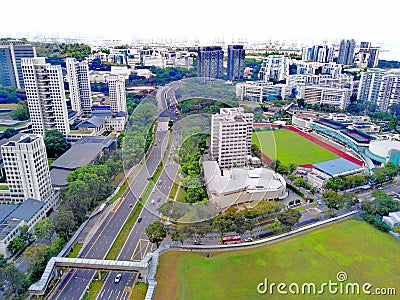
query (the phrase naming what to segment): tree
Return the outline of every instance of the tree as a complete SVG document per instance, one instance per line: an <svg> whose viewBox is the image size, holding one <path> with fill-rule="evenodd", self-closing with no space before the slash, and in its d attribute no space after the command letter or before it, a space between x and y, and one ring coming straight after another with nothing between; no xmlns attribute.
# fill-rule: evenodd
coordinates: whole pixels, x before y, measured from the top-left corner
<svg viewBox="0 0 400 300"><path fill-rule="evenodd" d="M171 239L174 241L178 241L182 243L182 245L184 240L192 238L194 235L194 231L192 227L188 225L178 225L175 229L171 236Z"/></svg>
<svg viewBox="0 0 400 300"><path fill-rule="evenodd" d="M72 235L73 230L75 230L76 226L76 224L74 218L74 214L70 211L63 208L64 209L59 209L59 213L55 216L54 221L54 225L56 232L61 235L60 236L66 240Z"/></svg>
<svg viewBox="0 0 400 300"><path fill-rule="evenodd" d="M29 111L27 101L23 100L25 101L20 101L18 107L11 112L11 118L15 120L24 121L29 119Z"/></svg>
<svg viewBox="0 0 400 300"><path fill-rule="evenodd" d="M23 225L19 227L20 236L23 240L24 242L28 244L32 242L33 240L33 234L27 230L29 229L28 225Z"/></svg>
<svg viewBox="0 0 400 300"><path fill-rule="evenodd" d="M0 135L0 139L7 139L17 134L18 132L13 128L8 128Z"/></svg>
<svg viewBox="0 0 400 300"><path fill-rule="evenodd" d="M0 102L1 104L10 103L17 103L18 101L17 91L15 87L9 86L0 86Z"/></svg>
<svg viewBox="0 0 400 300"><path fill-rule="evenodd" d="M278 214L278 219L281 224L286 227L289 228L291 227L298 222L301 217L301 213L299 211L289 208L288 209Z"/></svg>
<svg viewBox="0 0 400 300"><path fill-rule="evenodd" d="M54 232L54 224L52 219L47 217L38 222L34 225L34 232L37 239L43 238L49 240L50 240Z"/></svg>
<svg viewBox="0 0 400 300"><path fill-rule="evenodd" d="M44 244L37 244L33 246L31 246L26 248L24 252L24 259L27 263L28 265L31 270L36 267L44 267L47 262L47 250L48 246Z"/></svg>
<svg viewBox="0 0 400 300"><path fill-rule="evenodd" d="M273 223L269 224L268 223L265 227L266 230L272 232L274 234L278 234L282 232L283 230L282 224L278 221L277 220Z"/></svg>
<svg viewBox="0 0 400 300"><path fill-rule="evenodd" d="M24 293L29 286L29 281L27 277L23 272L19 271L17 267L16 268L13 264L9 264L2 268L0 270L0 281L2 284L6 282L8 283L7 286L6 296L10 297L9 300L11 297L11 295L15 294L20 295Z"/></svg>
<svg viewBox="0 0 400 300"><path fill-rule="evenodd" d="M344 197L340 194L334 191L330 190L327 191L323 193L322 199L325 203L329 209L333 209L337 210L343 207L345 202Z"/></svg>
<svg viewBox="0 0 400 300"><path fill-rule="evenodd" d="M217 215L213 220L213 225L217 230L220 234L221 242L225 234L229 232L235 232L237 228L235 223L233 219L230 218L223 215Z"/></svg>
<svg viewBox="0 0 400 300"><path fill-rule="evenodd" d="M151 242L156 244L157 248L159 247L161 243L167 235L167 229L160 221L156 221L152 223L146 228L146 234Z"/></svg>
<svg viewBox="0 0 400 300"><path fill-rule="evenodd" d="M25 245L25 244L24 240L20 237L14 237L16 238L12 239L7 247L8 250L13 254L14 254L21 250Z"/></svg>
<svg viewBox="0 0 400 300"><path fill-rule="evenodd" d="M55 129L50 130L46 131L45 136L44 142L46 147L47 156L50 158L56 158L63 154L68 148L68 144L65 138L62 134L62 133Z"/></svg>

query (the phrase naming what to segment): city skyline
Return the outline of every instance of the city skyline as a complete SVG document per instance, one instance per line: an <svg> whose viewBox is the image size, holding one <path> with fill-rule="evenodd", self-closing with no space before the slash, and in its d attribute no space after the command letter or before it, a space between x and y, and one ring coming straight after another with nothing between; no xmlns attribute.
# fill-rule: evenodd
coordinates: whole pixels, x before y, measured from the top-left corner
<svg viewBox="0 0 400 300"><path fill-rule="evenodd" d="M205 0L195 7L191 7L181 0L173 0L166 4L158 0L151 1L151 5L132 3L127 4L122 1L114 1L112 8L81 1L71 0L68 6L56 7L50 0L41 0L39 4L24 0L19 2L9 2L2 4L5 11L18 12L18 18L12 13L3 15L0 21L0 37L50 37L83 39L98 38L120 40L125 42L154 39L197 41L205 45L217 41L231 42L240 41L249 43L259 41L277 40L309 43L326 41L330 42L354 38L357 42L370 41L375 45L382 46L387 52L382 53L382 58L395 59L400 56L400 44L390 28L395 28L395 9L388 9L393 1L387 0L381 1L379 6L362 5L362 1L350 1L338 0L330 7L321 7L321 2L310 0L299 4L291 0L284 4L255 1L239 7L227 1L214 2ZM79 14L84 17L74 19L74 22L69 22L67 16ZM347 15L343 12L344 7Z"/></svg>

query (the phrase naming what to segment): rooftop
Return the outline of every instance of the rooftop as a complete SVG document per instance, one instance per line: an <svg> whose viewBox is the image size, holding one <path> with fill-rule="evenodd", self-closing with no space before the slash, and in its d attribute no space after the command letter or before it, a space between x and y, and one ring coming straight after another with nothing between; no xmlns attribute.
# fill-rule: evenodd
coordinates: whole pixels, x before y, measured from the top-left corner
<svg viewBox="0 0 400 300"><path fill-rule="evenodd" d="M9 216L10 218L28 221L45 205L45 202L30 198L29 198L19 205Z"/></svg>
<svg viewBox="0 0 400 300"><path fill-rule="evenodd" d="M106 121L104 118L96 116L93 116L88 119L78 124L78 128L96 128L100 127L104 125Z"/></svg>
<svg viewBox="0 0 400 300"><path fill-rule="evenodd" d="M333 177L343 175L349 175L355 173L364 171L364 168L359 165L352 162L343 158L339 158L327 161L313 164L314 168L315 168Z"/></svg>

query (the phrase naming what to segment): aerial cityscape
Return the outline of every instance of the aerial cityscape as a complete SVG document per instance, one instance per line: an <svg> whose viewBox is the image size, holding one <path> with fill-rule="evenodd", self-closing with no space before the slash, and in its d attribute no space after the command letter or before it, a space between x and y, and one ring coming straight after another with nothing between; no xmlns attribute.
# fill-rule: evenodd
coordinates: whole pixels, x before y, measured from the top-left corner
<svg viewBox="0 0 400 300"><path fill-rule="evenodd" d="M395 27L395 6L386 0L373 8L361 3L338 1L329 9L317 1L274 3L255 1L239 7L234 3L205 1L194 6L182 1L127 4L122 1L102 5L71 0L64 8L46 0L39 5L29 1L4 4L6 13L0 21L0 299L147 299L369 299L398 299L400 287L400 44L389 28ZM373 17L375 22L360 22Z"/></svg>

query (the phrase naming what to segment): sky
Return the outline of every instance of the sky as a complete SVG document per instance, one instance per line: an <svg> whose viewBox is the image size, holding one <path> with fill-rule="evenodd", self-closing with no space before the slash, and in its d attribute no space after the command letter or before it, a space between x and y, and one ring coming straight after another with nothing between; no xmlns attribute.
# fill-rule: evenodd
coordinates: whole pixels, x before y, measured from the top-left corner
<svg viewBox="0 0 400 300"><path fill-rule="evenodd" d="M198 1L170 0L113 0L109 1L75 0L60 1L48 0L12 0L1 4L0 37L34 37L39 35L43 37L99 38L123 40L128 42L138 39L176 39L197 40L204 45L213 41L222 40L226 42L239 41L296 41L310 44L325 41L332 42L345 38L354 38L357 42L370 41L388 51L381 53L382 58L400 60L400 39L398 33L398 6L395 0L364 1L356 0L338 0L334 1L312 0L295 1L291 0L250 0L246 1L230 0L202 0Z"/></svg>

